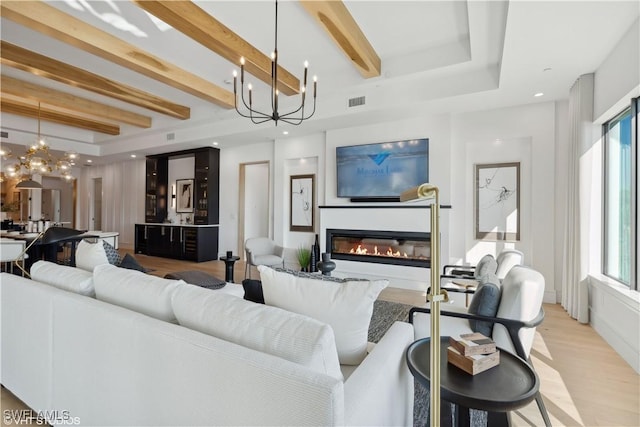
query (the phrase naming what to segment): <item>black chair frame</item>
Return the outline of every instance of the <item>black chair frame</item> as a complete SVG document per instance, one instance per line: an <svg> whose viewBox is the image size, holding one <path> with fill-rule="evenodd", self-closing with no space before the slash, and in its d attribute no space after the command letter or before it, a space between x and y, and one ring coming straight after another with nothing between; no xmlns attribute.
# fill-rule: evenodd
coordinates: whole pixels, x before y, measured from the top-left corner
<svg viewBox="0 0 640 427"><path fill-rule="evenodd" d="M443 266L443 272L440 277L442 278L475 279L474 275L476 266L447 265Z"/></svg>
<svg viewBox="0 0 640 427"><path fill-rule="evenodd" d="M441 316L456 317L471 320L486 321L494 324L497 323L503 325L507 330L516 352L516 355L526 361L532 368L535 371L531 358L527 356L519 337L518 332L523 328L534 328L541 324L544 319L545 313L542 307L537 316L530 321L523 321L496 317L492 317L477 315L461 312L440 311ZM538 390L535 398L536 402L544 421L546 427L551 427L551 422L540 391ZM426 313L430 313L430 308L414 307L409 310L409 323L413 324L413 317L416 312Z"/></svg>

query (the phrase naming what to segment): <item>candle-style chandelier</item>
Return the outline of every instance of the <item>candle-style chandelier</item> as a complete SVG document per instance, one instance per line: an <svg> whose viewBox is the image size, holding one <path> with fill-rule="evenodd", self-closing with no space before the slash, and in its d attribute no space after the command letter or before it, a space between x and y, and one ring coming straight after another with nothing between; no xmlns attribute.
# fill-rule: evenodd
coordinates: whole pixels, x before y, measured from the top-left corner
<svg viewBox="0 0 640 427"><path fill-rule="evenodd" d="M68 181L75 179L71 173L71 169L75 162L77 154L73 152L67 152L60 158L56 158L50 153L48 145L41 135L40 104L38 102L38 125L37 140L31 145L27 147L26 152L22 155L14 154L8 149L3 147L0 151L0 155L4 161L8 164L3 172L10 177L19 177L24 175L43 174L48 174L56 172Z"/></svg>
<svg viewBox="0 0 640 427"><path fill-rule="evenodd" d="M303 82L300 89L301 93L301 101L298 109L280 115L278 102L279 92L277 88L278 82L278 51L277 47L278 29L278 1L275 1L275 48L271 55L271 101L272 113L265 113L253 108L252 89L251 83L247 84L248 94L248 105L245 99L244 80L244 72L245 58L241 57L240 82L240 97L243 105L246 112L241 111L238 107L237 82L237 71L233 71L234 81L234 105L237 112L243 117L250 118L254 124L258 124L273 120L277 126L279 120L288 124L295 125L300 125L303 121L312 117L315 112L316 104L317 76L313 76L313 110L307 117L305 115L306 87L307 83L308 61L304 62L304 73Z"/></svg>

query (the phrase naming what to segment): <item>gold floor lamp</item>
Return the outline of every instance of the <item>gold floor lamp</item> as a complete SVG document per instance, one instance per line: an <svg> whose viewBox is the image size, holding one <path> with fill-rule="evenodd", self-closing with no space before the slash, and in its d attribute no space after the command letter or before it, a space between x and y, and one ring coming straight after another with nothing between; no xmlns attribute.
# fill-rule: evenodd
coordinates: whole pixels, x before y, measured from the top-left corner
<svg viewBox="0 0 640 427"><path fill-rule="evenodd" d="M430 269L431 273L430 286L431 292L427 296L427 301L431 302L430 313L430 334L431 338L430 345L430 426L440 426L440 366L441 361L440 344L440 302L448 300L446 291L440 289L439 267L440 268L439 222L440 208L438 187L432 184L425 183L405 191L400 196L401 202L425 199L433 199L430 211L431 224L430 229L430 252L431 260Z"/></svg>

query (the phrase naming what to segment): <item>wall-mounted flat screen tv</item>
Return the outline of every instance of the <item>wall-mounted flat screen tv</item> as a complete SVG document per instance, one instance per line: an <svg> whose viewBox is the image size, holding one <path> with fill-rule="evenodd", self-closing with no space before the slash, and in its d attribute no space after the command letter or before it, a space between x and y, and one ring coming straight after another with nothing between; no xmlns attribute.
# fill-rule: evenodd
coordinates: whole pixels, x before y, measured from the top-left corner
<svg viewBox="0 0 640 427"><path fill-rule="evenodd" d="M336 147L337 179L337 197L357 199L380 198L397 199L403 191L428 181L429 175L429 142L427 138L389 142Z"/></svg>

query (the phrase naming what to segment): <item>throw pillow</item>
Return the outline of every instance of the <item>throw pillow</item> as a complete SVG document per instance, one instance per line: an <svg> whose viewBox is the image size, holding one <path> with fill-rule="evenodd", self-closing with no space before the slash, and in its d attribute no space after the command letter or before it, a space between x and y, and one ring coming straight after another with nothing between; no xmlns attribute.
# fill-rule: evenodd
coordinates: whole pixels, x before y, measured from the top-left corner
<svg viewBox="0 0 640 427"><path fill-rule="evenodd" d="M104 251L106 256L109 263L116 266L120 264L121 260L121 258L117 250L110 244L106 241L102 241Z"/></svg>
<svg viewBox="0 0 640 427"><path fill-rule="evenodd" d="M118 266L122 268L140 271L145 273L149 270L145 269L142 265L140 265L136 259L128 253L126 253L124 257L122 259Z"/></svg>
<svg viewBox="0 0 640 427"><path fill-rule="evenodd" d="M96 266L105 264L109 264L109 261L102 243L91 243L85 239L79 242L76 251L76 267L89 271L93 271Z"/></svg>
<svg viewBox="0 0 640 427"><path fill-rule="evenodd" d="M495 259L492 254L488 254L483 256L477 264L474 272L474 276L477 280L484 276L488 274L495 274L497 270L497 263Z"/></svg>
<svg viewBox="0 0 640 427"><path fill-rule="evenodd" d="M331 276L321 275L323 274L312 273L295 270L287 269L278 267L274 269L275 271L282 272L293 275L297 277L301 277L310 278L318 280L322 280L343 283L347 281L347 280Z"/></svg>
<svg viewBox="0 0 640 427"><path fill-rule="evenodd" d="M265 305L254 304L237 297L219 292L214 292L188 284L178 288L172 298L173 309L180 325L231 342L285 359L331 376L341 381L343 379L338 360L334 335L329 326L312 318Z"/></svg>
<svg viewBox="0 0 640 427"><path fill-rule="evenodd" d="M46 261L37 261L31 266L30 275L32 279L64 290L91 297L95 297L95 292L92 273L84 270L67 266L61 265Z"/></svg>
<svg viewBox="0 0 640 427"><path fill-rule="evenodd" d="M340 364L347 365L359 365L366 356L368 340L368 330L373 310L373 305L379 294L388 284L388 280L366 281L350 281L341 283L298 277L285 273L276 271L266 266L257 266L260 272L265 303L274 306L290 311L306 315L328 324L333 328Z"/></svg>
<svg viewBox="0 0 640 427"><path fill-rule="evenodd" d="M186 271L169 273L164 276L167 279L182 280L187 283L214 290L219 289L225 286L226 282L202 271L195 270Z"/></svg>
<svg viewBox="0 0 640 427"><path fill-rule="evenodd" d="M264 298L261 281L257 280L249 279L245 279L242 283L244 290L244 299L250 301L257 303L263 304L265 303Z"/></svg>
<svg viewBox="0 0 640 427"><path fill-rule="evenodd" d="M468 308L468 313L482 316L495 317L499 308L501 297L501 286L498 277L494 274L488 274L480 278L479 283ZM488 337L492 337L494 323L483 321L469 320L470 327L474 332L479 332Z"/></svg>
<svg viewBox="0 0 640 427"><path fill-rule="evenodd" d="M171 303L171 297L176 288L185 284L185 282L161 278L136 271L116 267L108 264L96 266L93 272L93 279L97 299L141 313L157 319L175 323L177 322Z"/></svg>

